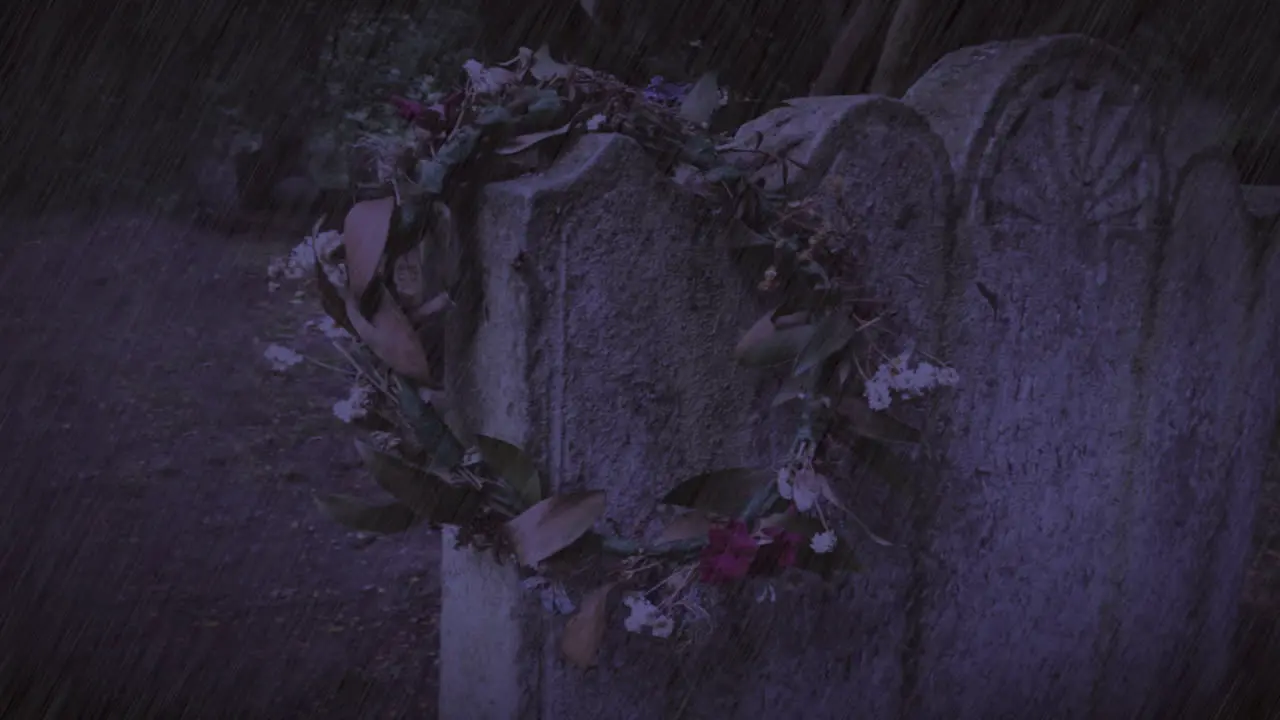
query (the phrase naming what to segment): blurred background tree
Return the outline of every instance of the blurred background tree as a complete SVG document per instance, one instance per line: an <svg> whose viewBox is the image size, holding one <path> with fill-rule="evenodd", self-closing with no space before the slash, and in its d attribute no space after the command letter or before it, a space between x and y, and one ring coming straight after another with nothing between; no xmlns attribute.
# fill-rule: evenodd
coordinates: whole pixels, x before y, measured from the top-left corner
<svg viewBox="0 0 1280 720"><path fill-rule="evenodd" d="M712 68L736 98L721 123L731 126L795 95L871 92L899 95L941 55L967 45L1045 33L1082 32L1115 44L1150 66L1167 86L1184 88L1231 109L1237 153L1248 181L1280 183L1280 165L1270 152L1280 131L1274 127L1280 87L1270 44L1280 33L1280 4L1258 0L1219 5L1173 0L1075 0L1061 4L1013 0L953 0L941 4L912 0L478 0L407 1L317 0L286 4L217 0L193 4L138 0L55 0L46 4L8 4L0 66L0 140L9 162L0 170L0 193L40 207L49 201L138 200L182 191L184 166L232 126L257 134L267 146L284 135L316 135L318 125L336 139L339 125L369 124L357 114L429 74L443 87L455 81L461 60L474 56L491 62L506 59L519 47L549 45L556 56L604 69L639 85L655 74L686 81Z"/></svg>

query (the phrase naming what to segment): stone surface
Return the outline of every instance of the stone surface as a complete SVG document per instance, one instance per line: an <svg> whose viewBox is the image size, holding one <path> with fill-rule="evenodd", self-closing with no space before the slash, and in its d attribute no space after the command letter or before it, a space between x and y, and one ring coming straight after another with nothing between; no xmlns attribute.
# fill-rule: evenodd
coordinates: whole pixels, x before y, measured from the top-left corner
<svg viewBox="0 0 1280 720"><path fill-rule="evenodd" d="M557 490L599 488L609 491L609 517L627 529L650 512L663 492L687 476L741 462L747 450L746 436L737 425L749 417L754 400L751 374L736 368L730 355L745 316L740 312L750 287L737 276L708 219L688 195L669 182L637 144L620 136L588 135L544 174L490 186L483 197L474 256L462 259L477 275L483 302L468 344L450 359L450 383L467 427L524 446L547 469ZM468 592L457 579L442 598L442 653L454 659L442 665L442 718L527 718L664 717L669 700L642 668L662 662L668 647L657 641L626 636L615 621L599 668L586 675L564 667L549 639L563 622L545 618L535 595L520 592L512 572L478 570L457 551L446 549L446 578L468 573L486 593ZM507 696L501 704L489 705L493 696Z"/></svg>
<svg viewBox="0 0 1280 720"><path fill-rule="evenodd" d="M726 600L728 621L692 654L612 630L599 668L583 673L565 668L550 640L558 624L520 594L509 570L484 569L446 550L441 704L443 718L848 718L998 718L1159 717L1209 701L1226 668L1259 482L1280 393L1274 366L1280 269L1273 231L1250 216L1234 169L1221 150L1177 134L1178 122L1138 69L1108 47L1066 35L971 48L946 56L899 101L870 97L800 99L743 127L740 141L798 162L786 179L748 152L739 161L767 186L818 202L872 293L890 302L885 353L912 347L956 366L963 385L898 411L926 432L921 449L886 449L877 462L907 469L908 482L892 488L861 463L834 480L854 511L896 545L885 549L850 531L866 569L830 586L803 585L772 603L756 603L756 586ZM470 265L486 302L450 377L474 426L531 448L563 489L606 487L615 519L627 519L682 475L720 464L766 460L788 428L776 421L747 429L770 379L731 367L728 350L754 313L750 286L739 282L698 204L646 166L637 147L621 138L587 137L548 173L489 188Z"/></svg>

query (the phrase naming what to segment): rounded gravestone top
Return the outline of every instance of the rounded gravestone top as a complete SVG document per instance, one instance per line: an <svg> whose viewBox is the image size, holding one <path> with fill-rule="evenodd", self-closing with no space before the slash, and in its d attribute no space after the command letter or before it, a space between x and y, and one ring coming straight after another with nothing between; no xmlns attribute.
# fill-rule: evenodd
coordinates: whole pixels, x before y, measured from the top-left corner
<svg viewBox="0 0 1280 720"><path fill-rule="evenodd" d="M1113 48L1081 36L1058 36L969 48L944 57L903 98L923 114L945 142L957 175L957 196L962 222L976 225L1008 223L1108 225L1147 229L1162 223L1169 204L1160 114L1143 73Z"/></svg>

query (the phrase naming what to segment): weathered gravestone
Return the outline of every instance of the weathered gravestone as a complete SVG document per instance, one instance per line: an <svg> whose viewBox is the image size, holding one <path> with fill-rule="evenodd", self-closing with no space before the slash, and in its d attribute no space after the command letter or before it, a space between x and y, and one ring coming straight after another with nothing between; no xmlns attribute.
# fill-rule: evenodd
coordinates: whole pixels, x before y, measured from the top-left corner
<svg viewBox="0 0 1280 720"><path fill-rule="evenodd" d="M1171 705L1208 701L1226 668L1259 479L1279 393L1273 363L1280 263L1270 237L1256 236L1231 165L1217 150L1168 143L1178 113L1145 96L1143 78L1112 50L1075 36L969 48L942 59L900 102L878 97L810 98L771 113L741 129L742 142L795 159L789 192L816 198L874 289L896 311L889 321L918 352L940 357L960 371L962 384L903 411L926 430L922 448L884 453L878 463L907 469L908 482L892 487L859 463L838 483L850 506L897 545L884 549L851 532L866 568L844 581L758 604L750 591L730 601L733 618L690 660L661 640L624 634L615 615L599 667L583 672L566 666L555 651L553 620L521 589L513 569L445 548L440 711L445 720L532 718L1001 718L1158 717ZM616 136L587 136L548 173L489 187L483 199L473 263L480 275L485 304L454 360L451 379L475 428L529 447L561 488L607 488L613 517L627 523L679 479L713 467L767 461L789 433L775 422L749 424L766 403L769 378L733 367L729 349L759 310L699 203L648 165L636 144ZM741 159L762 181L780 187L781 173L753 151Z"/></svg>

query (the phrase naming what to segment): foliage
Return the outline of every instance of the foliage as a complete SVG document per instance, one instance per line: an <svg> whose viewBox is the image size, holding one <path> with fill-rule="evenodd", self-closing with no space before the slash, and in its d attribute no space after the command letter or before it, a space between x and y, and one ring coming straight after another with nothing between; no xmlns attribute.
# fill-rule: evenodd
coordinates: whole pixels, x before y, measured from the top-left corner
<svg viewBox="0 0 1280 720"><path fill-rule="evenodd" d="M555 62L545 51L526 52L495 68L467 61L465 85L452 92L391 99L405 126L357 142L378 152L375 159L387 197L358 203L346 217L343 233L315 233L306 243L322 307L350 339L339 344L358 374L359 392L348 399L345 414L373 432L357 449L388 499L368 503L351 497L319 497L320 509L350 529L396 533L418 524L456 526L460 544L491 551L499 561L512 558L531 573L528 586L541 592L546 606L563 611L571 605L561 583L585 574L598 580L566 627L561 649L569 660L584 667L595 663L611 591L626 587L627 629L665 637L703 616L701 588L772 576L793 568L825 575L854 569L849 543L840 536L839 516L851 517L875 543L890 545L855 518L821 471L820 448L835 441L827 429L835 423L880 442L915 442L919 433L882 412L896 391L903 398L955 381L954 372L927 364L910 370L905 354L881 364L881 372L868 376L861 368L880 359L865 329L875 324L828 244L830 232L808 204L765 192L733 165L732 156L760 151L709 135L706 124L721 98L711 75L688 87L632 88L607 75ZM424 319L449 308L448 298L409 302L416 288L398 286L396 268L420 260L415 238L466 215L457 211L482 184L545 168L562 144L590 132L621 133L635 139L672 178L701 195L748 248L763 249L773 257L763 288L789 287L782 305L749 328L734 351L744 365L790 368L775 404L796 403L801 412L793 451L781 467L716 469L676 483L660 500L667 527L654 538L625 538L597 531L608 502L603 490L556 493L527 453L504 439L473 435L450 426L437 400L419 326Z"/></svg>

